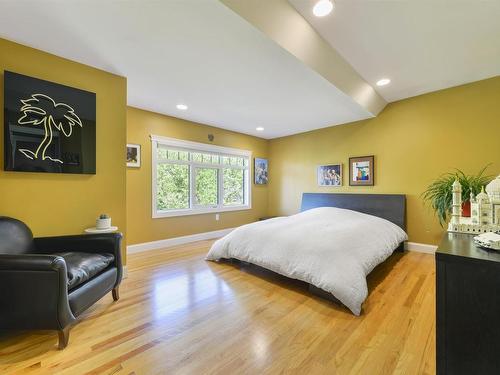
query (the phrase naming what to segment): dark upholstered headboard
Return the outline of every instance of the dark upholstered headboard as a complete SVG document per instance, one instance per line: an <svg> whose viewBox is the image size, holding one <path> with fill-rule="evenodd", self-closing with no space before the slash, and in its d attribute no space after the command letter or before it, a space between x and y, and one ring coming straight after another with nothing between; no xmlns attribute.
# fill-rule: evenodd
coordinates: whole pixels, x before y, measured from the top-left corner
<svg viewBox="0 0 500 375"><path fill-rule="evenodd" d="M383 218L394 223L406 231L405 210L406 212L406 199L405 195L393 194L370 194L326 193L303 193L301 207L301 211L305 211L313 208L322 207L334 207L348 209L364 213Z"/></svg>

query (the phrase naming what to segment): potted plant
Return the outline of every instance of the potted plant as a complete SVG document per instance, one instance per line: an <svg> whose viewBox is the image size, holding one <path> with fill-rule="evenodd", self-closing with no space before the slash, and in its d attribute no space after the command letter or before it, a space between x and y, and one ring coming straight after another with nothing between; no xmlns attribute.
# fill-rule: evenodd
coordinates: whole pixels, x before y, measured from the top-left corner
<svg viewBox="0 0 500 375"><path fill-rule="evenodd" d="M111 227L111 218L106 214L101 214L97 220L96 221L96 229L107 229Z"/></svg>
<svg viewBox="0 0 500 375"><path fill-rule="evenodd" d="M442 227L447 223L452 207L452 184L457 178L462 187L462 215L466 217L470 217L470 197L471 193L475 195L479 194L484 186L492 180L492 176L483 175L488 166L486 166L476 175L467 175L462 171L457 169L453 172L449 172L442 175L427 187L426 191L422 195L423 199L433 208L437 216Z"/></svg>

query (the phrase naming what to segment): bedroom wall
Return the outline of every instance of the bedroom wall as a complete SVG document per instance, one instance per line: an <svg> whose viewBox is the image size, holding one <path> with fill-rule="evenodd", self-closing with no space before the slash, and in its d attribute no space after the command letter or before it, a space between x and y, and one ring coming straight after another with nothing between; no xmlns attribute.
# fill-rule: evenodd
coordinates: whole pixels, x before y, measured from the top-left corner
<svg viewBox="0 0 500 375"><path fill-rule="evenodd" d="M260 217L267 215L268 199L267 186L258 186L252 183L252 209L239 211L220 213L220 221L215 221L215 214L204 214L165 218L152 218L152 183L151 146L150 135L157 135L204 143L210 143L207 138L208 134L213 134L215 138L213 144L223 146L248 150L252 151L254 157L268 157L268 141L258 138L155 113L131 107L127 108L127 143L141 144L141 154L142 162L140 168L127 168L127 208L128 244L135 244L212 231L239 226L256 220Z"/></svg>
<svg viewBox="0 0 500 375"><path fill-rule="evenodd" d="M96 126L97 152L96 175L80 175L14 172L3 171L4 157L4 132L0 131L0 215L11 216L26 222L31 228L36 236L43 236L82 233L84 228L94 226L96 217L101 213L108 213L121 232L126 233L126 171L124 159L126 140L126 101L127 95L126 78L115 75L44 52L5 40L0 38L0 103L3 103L3 81L4 70L11 71L47 80L96 93ZM0 113L0 121L3 130L3 109Z"/></svg>
<svg viewBox="0 0 500 375"><path fill-rule="evenodd" d="M346 125L337 126L278 139L270 140L270 153L269 215L288 215L298 212L302 192L400 193L407 194L407 221L410 241L429 244L438 244L443 232L432 211L425 207L420 197L426 186L441 174L458 167L468 173L476 173L485 165L492 163L488 171L492 175L500 175L500 77L493 78L392 103L375 118ZM376 170L374 187L348 187L348 156L375 155ZM335 162L342 162L344 167L344 186L337 188L316 186L316 166Z"/></svg>

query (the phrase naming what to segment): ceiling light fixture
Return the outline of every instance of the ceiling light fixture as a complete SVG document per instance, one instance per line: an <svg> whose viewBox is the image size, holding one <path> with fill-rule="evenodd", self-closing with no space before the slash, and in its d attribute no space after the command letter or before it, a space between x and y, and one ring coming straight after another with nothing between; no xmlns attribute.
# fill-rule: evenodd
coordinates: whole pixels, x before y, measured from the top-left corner
<svg viewBox="0 0 500 375"><path fill-rule="evenodd" d="M390 83L392 81L389 79L385 78L383 79L379 79L381 80L377 81L376 85L380 87L380 86L384 86Z"/></svg>
<svg viewBox="0 0 500 375"><path fill-rule="evenodd" d="M177 109L182 110L187 110L188 108L188 106L184 104L177 104L176 107Z"/></svg>
<svg viewBox="0 0 500 375"><path fill-rule="evenodd" d="M334 4L332 0L319 0L315 5L313 8L313 14L318 17L323 17L331 13L334 8Z"/></svg>
<svg viewBox="0 0 500 375"><path fill-rule="evenodd" d="M256 130L260 132L265 130L264 129L263 127L262 127L257 127Z"/></svg>

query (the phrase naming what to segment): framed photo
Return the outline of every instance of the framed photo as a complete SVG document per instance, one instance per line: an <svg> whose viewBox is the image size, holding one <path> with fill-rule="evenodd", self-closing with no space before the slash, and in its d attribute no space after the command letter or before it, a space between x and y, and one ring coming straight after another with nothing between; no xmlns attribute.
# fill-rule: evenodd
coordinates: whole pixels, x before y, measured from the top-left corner
<svg viewBox="0 0 500 375"><path fill-rule="evenodd" d="M260 185L264 185L268 183L268 161L267 159L259 158L255 158L254 161L254 178L255 184Z"/></svg>
<svg viewBox="0 0 500 375"><path fill-rule="evenodd" d="M353 157L349 158L349 186L373 186L374 184L375 165L374 164L374 156Z"/></svg>
<svg viewBox="0 0 500 375"><path fill-rule="evenodd" d="M127 150L126 154L127 162L127 167L137 167L137 168L141 166L141 146L138 144L127 144Z"/></svg>
<svg viewBox="0 0 500 375"><path fill-rule="evenodd" d="M317 171L317 180L319 186L330 186L337 187L342 186L342 164L331 164L327 165L322 165L318 166Z"/></svg>

